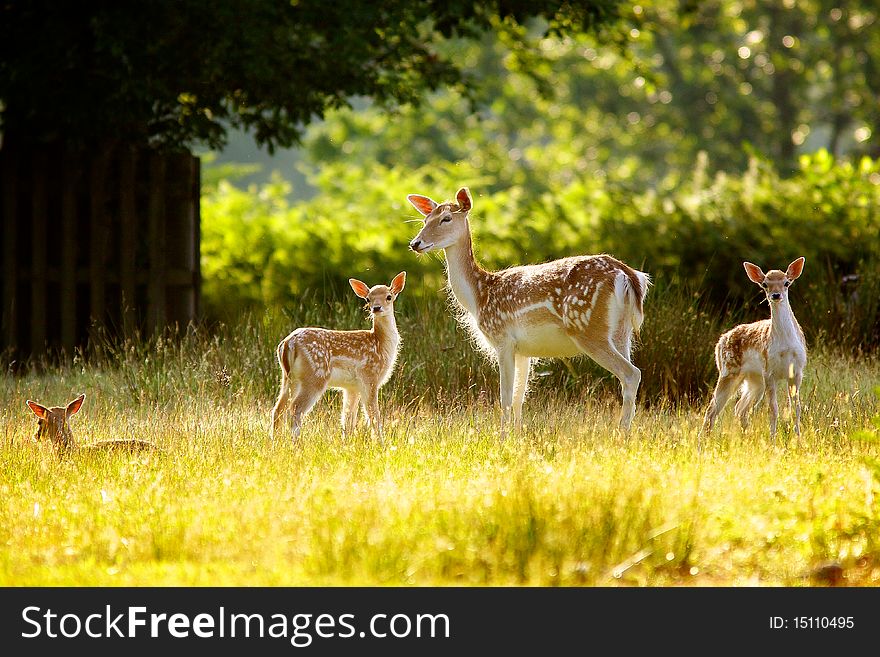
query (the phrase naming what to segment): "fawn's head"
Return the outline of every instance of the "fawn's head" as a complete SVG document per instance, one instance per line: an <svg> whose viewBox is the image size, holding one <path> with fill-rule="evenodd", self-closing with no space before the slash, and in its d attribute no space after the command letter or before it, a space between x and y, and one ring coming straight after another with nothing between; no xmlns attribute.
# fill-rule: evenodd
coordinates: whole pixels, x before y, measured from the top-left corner
<svg viewBox="0 0 880 657"><path fill-rule="evenodd" d="M38 426L33 438L36 441L44 439L48 439L57 447L64 449L73 445L73 436L69 424L69 418L79 411L83 403L85 395L83 393L70 402L66 406L46 407L36 402L29 400L25 402L38 419Z"/></svg>
<svg viewBox="0 0 880 657"><path fill-rule="evenodd" d="M749 262L743 262L744 267L749 278L764 290L767 300L772 304L778 303L787 298L790 285L801 275L805 262L805 257L800 257L789 265L786 271L776 270L770 270L765 274L760 267Z"/></svg>
<svg viewBox="0 0 880 657"><path fill-rule="evenodd" d="M397 297L403 289L405 284L406 272L404 271L394 277L390 285L376 285L371 288L358 279L350 278L349 283L356 294L367 301L365 306L374 318L393 314L393 304Z"/></svg>
<svg viewBox="0 0 880 657"><path fill-rule="evenodd" d="M411 194L407 196L408 201L424 216L424 227L410 243L408 247L417 253L424 253L434 250L443 249L454 244L470 231L467 222L468 214L472 206L471 196L467 187L463 187L456 193L456 201L449 201L439 204L425 196Z"/></svg>

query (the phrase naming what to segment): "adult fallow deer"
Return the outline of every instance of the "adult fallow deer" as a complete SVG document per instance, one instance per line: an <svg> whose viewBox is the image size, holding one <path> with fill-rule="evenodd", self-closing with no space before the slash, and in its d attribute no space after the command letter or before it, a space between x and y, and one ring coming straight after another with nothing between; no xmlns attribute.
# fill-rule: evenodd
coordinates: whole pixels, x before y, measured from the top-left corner
<svg viewBox="0 0 880 657"><path fill-rule="evenodd" d="M445 251L448 285L478 346L497 361L500 379L501 435L505 437L511 419L516 430L521 429L523 404L531 367L535 359L587 355L616 376L622 387L622 409L618 425L628 431L635 412L635 401L642 373L631 361L633 337L643 322L643 306L650 282L649 274L638 271L609 255L577 255L539 264L517 266L499 271L487 271L475 262L469 220L472 200L469 190L463 186L452 201L438 203L426 196L411 194L406 198L424 217L424 226L408 246L418 254L439 250Z"/></svg>

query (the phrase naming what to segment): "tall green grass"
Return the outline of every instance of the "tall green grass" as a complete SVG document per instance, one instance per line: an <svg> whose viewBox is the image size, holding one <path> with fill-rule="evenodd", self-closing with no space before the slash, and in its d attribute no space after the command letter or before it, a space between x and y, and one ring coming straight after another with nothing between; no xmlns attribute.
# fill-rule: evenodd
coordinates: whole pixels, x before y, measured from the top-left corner
<svg viewBox="0 0 880 657"><path fill-rule="evenodd" d="M447 310L444 296L402 295L396 307L403 341L398 369L380 395L388 435L382 448L365 431L347 441L340 438L338 395L329 392L306 418L300 441L268 442L269 413L279 384L273 346L293 327L310 324L349 328L368 325L356 298L309 298L296 310L243 318L239 325L192 329L177 336L97 345L93 352L62 363L36 363L19 375L2 377L3 459L0 469L0 585L498 585L585 586L822 585L821 565L832 559L843 567L845 584L874 585L880 582L880 481L869 460L878 457L876 443L855 438L880 411L874 388L880 380L880 362L812 346L804 386L803 440L797 441L783 420L777 444L767 439L767 414L762 408L744 433L727 411L714 435L698 440L703 404L714 380L710 347L726 319L700 315L700 298L658 287L635 359L646 375L632 432L624 437L615 430L620 398L616 382L585 361L540 363L524 410L525 432L499 440L496 371L473 350ZM23 400L63 403L82 391L88 396L72 427L79 440L127 437L154 439L164 451L136 456L75 454L60 460L49 446L29 443L34 421ZM697 316L692 333L675 333L674 319L690 308Z"/></svg>

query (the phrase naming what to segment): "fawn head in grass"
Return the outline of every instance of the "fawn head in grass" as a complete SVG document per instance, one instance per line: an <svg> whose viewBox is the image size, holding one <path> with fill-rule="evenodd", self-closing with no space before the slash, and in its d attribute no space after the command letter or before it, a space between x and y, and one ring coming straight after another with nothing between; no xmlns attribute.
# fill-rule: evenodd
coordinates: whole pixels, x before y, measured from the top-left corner
<svg viewBox="0 0 880 657"><path fill-rule="evenodd" d="M112 439L83 444L77 443L70 427L70 420L82 407L85 397L84 392L64 406L55 406L49 407L31 400L26 400L27 405L37 418L38 422L36 430L32 438L34 442L49 440L58 453L62 455L68 451L77 450L87 450L91 451L102 450L127 450L136 451L144 449L158 449L154 442L135 439Z"/></svg>

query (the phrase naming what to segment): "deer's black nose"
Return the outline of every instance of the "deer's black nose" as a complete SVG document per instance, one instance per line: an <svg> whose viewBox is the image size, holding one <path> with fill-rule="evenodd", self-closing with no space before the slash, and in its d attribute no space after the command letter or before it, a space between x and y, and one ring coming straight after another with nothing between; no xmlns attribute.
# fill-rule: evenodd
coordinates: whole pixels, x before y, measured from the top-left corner
<svg viewBox="0 0 880 657"><path fill-rule="evenodd" d="M776 300L777 301L781 299L782 298L782 294L777 292L776 293L772 293L770 296L772 300Z"/></svg>
<svg viewBox="0 0 880 657"><path fill-rule="evenodd" d="M409 248L414 251L418 251L418 249L421 243L421 240L417 239L413 239L409 244Z"/></svg>
<svg viewBox="0 0 880 657"><path fill-rule="evenodd" d="M378 306L373 306L372 311L375 313L380 312L382 309L382 307L377 305Z"/></svg>

